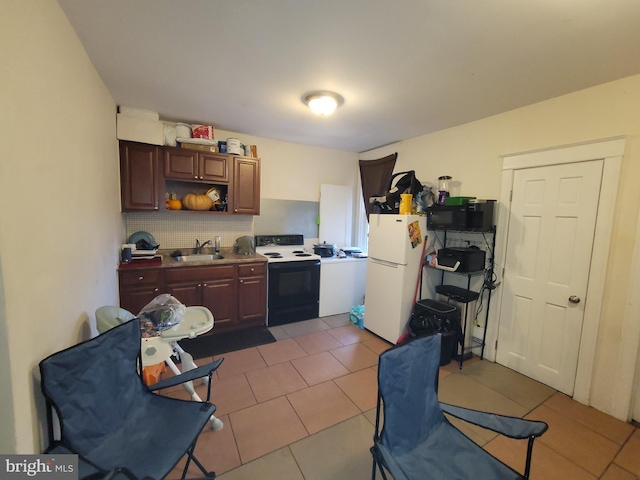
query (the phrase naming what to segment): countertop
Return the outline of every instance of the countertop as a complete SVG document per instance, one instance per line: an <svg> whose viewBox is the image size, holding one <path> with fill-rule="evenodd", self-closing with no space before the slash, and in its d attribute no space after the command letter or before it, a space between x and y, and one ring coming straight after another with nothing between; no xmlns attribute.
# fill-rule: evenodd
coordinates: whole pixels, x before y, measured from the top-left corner
<svg viewBox="0 0 640 480"><path fill-rule="evenodd" d="M251 254L238 254L230 247L220 249L220 254L225 258L216 260L179 262L170 256L177 249L158 250L156 257L161 256L161 263L157 260L144 260L134 261L128 264L121 264L118 270L127 270L139 268L169 268L199 266L212 266L245 263L267 262L267 257L257 253ZM195 254L194 249L180 249L184 255ZM204 248L201 253L204 254L214 254L213 248Z"/></svg>
<svg viewBox="0 0 640 480"><path fill-rule="evenodd" d="M335 256L333 257L321 257L321 264L343 263L356 262L366 262L367 257L357 257L349 256L342 258Z"/></svg>

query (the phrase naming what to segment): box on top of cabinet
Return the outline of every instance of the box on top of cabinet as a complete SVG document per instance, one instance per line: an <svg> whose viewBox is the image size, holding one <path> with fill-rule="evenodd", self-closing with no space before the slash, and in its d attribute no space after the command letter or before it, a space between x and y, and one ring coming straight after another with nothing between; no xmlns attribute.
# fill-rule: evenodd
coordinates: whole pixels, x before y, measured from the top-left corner
<svg viewBox="0 0 640 480"><path fill-rule="evenodd" d="M126 140L156 145L164 145L164 123L157 121L157 122L129 116L118 113L117 116L117 138L120 140Z"/></svg>

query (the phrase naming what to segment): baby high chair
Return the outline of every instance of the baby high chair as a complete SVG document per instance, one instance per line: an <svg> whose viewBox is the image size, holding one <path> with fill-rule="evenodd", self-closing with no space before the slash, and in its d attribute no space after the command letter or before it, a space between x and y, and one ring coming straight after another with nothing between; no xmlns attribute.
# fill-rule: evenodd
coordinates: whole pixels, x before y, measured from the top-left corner
<svg viewBox="0 0 640 480"><path fill-rule="evenodd" d="M214 317L206 307L196 306L186 307L182 322L172 327L161 331L157 337L142 338L141 353L143 367L154 365L164 362L176 376L183 373L197 368L192 356L178 345L178 341L187 338L194 338L211 330L214 324ZM116 326L135 318L134 314L123 308L112 306L102 306L95 311L97 331L102 333ZM202 401L190 381L182 384L193 400ZM213 430L220 430L224 423L212 414L210 421ZM182 368L182 373L172 359L173 354L179 358ZM208 378L203 376L202 381L207 384Z"/></svg>

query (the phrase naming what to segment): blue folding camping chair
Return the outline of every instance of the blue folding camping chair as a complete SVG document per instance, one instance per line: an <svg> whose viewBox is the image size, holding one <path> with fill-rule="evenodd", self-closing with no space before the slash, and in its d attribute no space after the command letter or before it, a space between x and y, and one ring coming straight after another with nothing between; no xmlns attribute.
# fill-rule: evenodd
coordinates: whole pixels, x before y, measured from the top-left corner
<svg viewBox="0 0 640 480"><path fill-rule="evenodd" d="M157 395L153 391L208 376L209 380L223 359L205 365L147 387L142 380L140 353L141 340L139 319L133 319L92 339L52 355L40 362L41 385L47 404L49 443L46 453L73 453L79 455L80 478L86 474L92 478L108 478L116 473L118 478L161 479L171 472L183 456L188 455L182 474L183 480L192 461L207 478L215 478L215 473L207 471L193 455L198 435L217 408L209 402L210 390L205 402L188 401ZM59 438L54 437L54 410L60 430Z"/></svg>
<svg viewBox="0 0 640 480"><path fill-rule="evenodd" d="M386 480L385 469L397 480L454 479L492 480L529 478L534 439L542 434L549 428L545 422L527 420L457 407L439 402L437 396L437 386L440 357L441 334L419 338L386 351L380 356L378 370L378 398L374 442L371 452L373 457L372 480L378 469ZM467 437L449 422L444 413L515 439L528 439L528 446L523 475L501 462ZM384 409L384 424L380 432L382 404Z"/></svg>

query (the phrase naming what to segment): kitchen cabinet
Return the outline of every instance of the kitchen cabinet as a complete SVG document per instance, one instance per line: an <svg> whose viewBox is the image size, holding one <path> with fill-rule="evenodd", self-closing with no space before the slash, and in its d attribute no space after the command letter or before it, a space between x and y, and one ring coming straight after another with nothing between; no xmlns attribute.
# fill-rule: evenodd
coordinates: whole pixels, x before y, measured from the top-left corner
<svg viewBox="0 0 640 480"><path fill-rule="evenodd" d="M230 168L231 158L227 155L199 151L180 148L164 147L164 178L169 179L192 181L206 181L216 183L228 183L230 179Z"/></svg>
<svg viewBox="0 0 640 480"><path fill-rule="evenodd" d="M155 211L159 210L161 186L159 163L160 147L134 142L120 141L120 170L122 211ZM164 192L161 197L164 198Z"/></svg>
<svg viewBox="0 0 640 480"><path fill-rule="evenodd" d="M267 302L266 298L267 286L267 264L263 262L262 263L242 264L238 266L238 320L243 326L264 324L266 316L266 308Z"/></svg>
<svg viewBox="0 0 640 480"><path fill-rule="evenodd" d="M187 306L201 305L207 307L213 314L215 321L215 326L217 330L232 326L237 322L237 280L236 265L220 265L222 266L178 268L167 270L165 274L166 291Z"/></svg>
<svg viewBox="0 0 640 480"><path fill-rule="evenodd" d="M122 211L165 211L164 202L166 192L176 193L179 198L196 190L203 195L212 186L218 189L222 199L228 196L229 203L228 214L260 215L260 159L171 147L162 147L134 142L120 141L120 150ZM216 210L216 214L225 213Z"/></svg>
<svg viewBox="0 0 640 480"><path fill-rule="evenodd" d="M119 271L120 299L120 306L125 309L136 315L150 302L157 296L164 292L162 271L159 269L136 269L127 271Z"/></svg>
<svg viewBox="0 0 640 480"><path fill-rule="evenodd" d="M350 312L351 307L364 304L367 262L366 258L349 257L345 258L332 257L321 259L319 313L320 317L340 314Z"/></svg>
<svg viewBox="0 0 640 480"><path fill-rule="evenodd" d="M232 212L238 214L259 215L260 211L260 160L256 158L241 157L233 156L233 176L231 194L231 206Z"/></svg>

